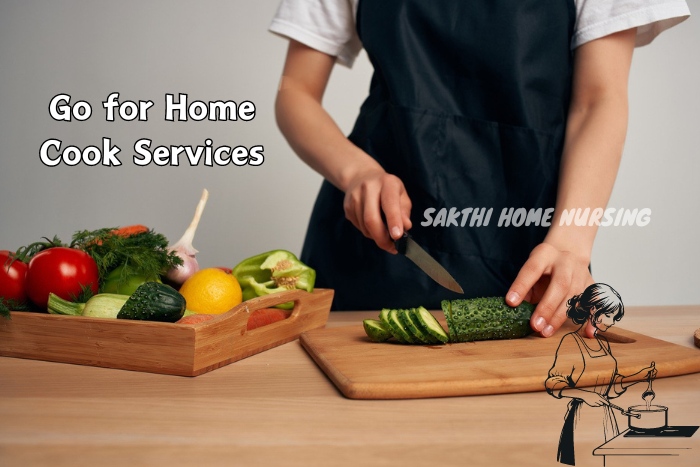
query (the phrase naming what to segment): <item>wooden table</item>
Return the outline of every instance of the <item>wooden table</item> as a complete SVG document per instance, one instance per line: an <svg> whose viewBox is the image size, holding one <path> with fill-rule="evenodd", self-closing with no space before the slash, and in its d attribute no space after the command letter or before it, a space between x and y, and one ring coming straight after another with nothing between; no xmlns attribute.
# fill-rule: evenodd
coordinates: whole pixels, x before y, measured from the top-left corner
<svg viewBox="0 0 700 467"><path fill-rule="evenodd" d="M541 392L520 394L412 400L366 401L344 399L296 341L294 341L203 375L190 378L0 357L0 466L155 466L159 465L238 466L355 466L440 465L539 466L556 465L556 451L566 403ZM628 308L621 327L692 348L694 330L700 327L700 306ZM655 380L656 403L669 407L669 425L700 425L700 374ZM673 465L700 466L700 433L688 439L688 452L673 459ZM376 313L332 313L328 326L359 325L364 317L375 317ZM640 404L643 385L633 386L615 403L623 407ZM618 414L618 422L623 429L627 420ZM616 465L639 465L630 457L629 462ZM590 458L603 465L602 456ZM577 431L577 438L590 436Z"/></svg>

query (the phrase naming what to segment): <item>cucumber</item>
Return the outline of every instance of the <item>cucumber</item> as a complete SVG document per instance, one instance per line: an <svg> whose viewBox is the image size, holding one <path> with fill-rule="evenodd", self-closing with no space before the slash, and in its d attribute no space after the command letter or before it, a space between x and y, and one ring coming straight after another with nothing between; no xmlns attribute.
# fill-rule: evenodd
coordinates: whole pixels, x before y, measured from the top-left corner
<svg viewBox="0 0 700 467"><path fill-rule="evenodd" d="M523 301L519 306L514 308L507 305L503 297L482 297L484 298L443 300L441 306L446 318L451 342L465 342L496 339L512 339L525 337L532 332L529 322L535 306L527 302Z"/></svg>
<svg viewBox="0 0 700 467"><path fill-rule="evenodd" d="M416 337L411 335L401 322L399 318L399 310L395 309L391 309L388 316L391 331L393 335L399 342L411 344L420 343Z"/></svg>
<svg viewBox="0 0 700 467"><path fill-rule="evenodd" d="M148 320L152 321L171 322L175 322L182 318L186 309L186 300L178 291L168 285L157 282L146 282L140 285L124 304L117 314L118 319Z"/></svg>
<svg viewBox="0 0 700 467"><path fill-rule="evenodd" d="M384 342L391 338L392 334L390 330L379 320L373 319L364 319L363 322L363 326L368 337L374 342Z"/></svg>
<svg viewBox="0 0 700 467"><path fill-rule="evenodd" d="M380 312L379 317L379 321L381 321L384 326L388 329L390 328L389 319L389 314L391 310L388 308L383 308Z"/></svg>
<svg viewBox="0 0 700 467"><path fill-rule="evenodd" d="M437 344L439 341L424 329L416 315L417 310L413 308L411 309L404 309L399 311L399 318L402 322L409 333L418 341L423 344Z"/></svg>
<svg viewBox="0 0 700 467"><path fill-rule="evenodd" d="M379 316L379 320L383 325L390 333L392 337L396 340L401 343L407 344L408 343L402 336L398 331L393 331L393 326L390 321L389 314L390 316L391 309L387 308L383 308L380 312Z"/></svg>
<svg viewBox="0 0 700 467"><path fill-rule="evenodd" d="M438 321L428 310L421 306L415 310L415 316L422 329L423 330L440 343L446 343L450 341L450 338Z"/></svg>
<svg viewBox="0 0 700 467"><path fill-rule="evenodd" d="M378 319L367 319L363 321L363 326L368 337L375 342L384 342L393 337L398 342L404 344L441 344L449 342L449 336L430 312L423 307L407 309L392 309L386 308L382 309Z"/></svg>

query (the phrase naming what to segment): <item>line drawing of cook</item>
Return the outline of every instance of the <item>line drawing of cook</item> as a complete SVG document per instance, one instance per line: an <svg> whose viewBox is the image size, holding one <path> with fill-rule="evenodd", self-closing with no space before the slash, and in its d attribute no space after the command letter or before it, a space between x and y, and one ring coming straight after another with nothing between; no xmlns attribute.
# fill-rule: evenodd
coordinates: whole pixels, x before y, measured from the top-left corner
<svg viewBox="0 0 700 467"><path fill-rule="evenodd" d="M558 445L557 461L569 465L603 465L603 460L593 457L593 450L618 435L619 431L613 408L628 414L609 401L622 395L628 387L643 381L651 381L658 373L653 362L630 376L617 373L617 361L611 351L610 344L603 334L624 316L624 305L618 292L605 283L593 283L580 294L574 296L567 301L567 316L580 328L563 336L558 348L553 365L549 371L545 384L546 391L555 398L570 398ZM576 426L594 427L585 431L599 433L595 438L575 439ZM596 374L595 386L577 387L577 383L583 375ZM589 324L595 328L595 338L585 338L585 329Z"/></svg>

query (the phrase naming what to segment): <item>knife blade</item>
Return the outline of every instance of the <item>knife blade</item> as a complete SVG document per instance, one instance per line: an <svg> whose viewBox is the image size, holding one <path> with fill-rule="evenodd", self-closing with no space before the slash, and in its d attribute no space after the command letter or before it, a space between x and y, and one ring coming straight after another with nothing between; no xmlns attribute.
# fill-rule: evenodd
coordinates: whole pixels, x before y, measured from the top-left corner
<svg viewBox="0 0 700 467"><path fill-rule="evenodd" d="M399 254L404 255L413 262L424 272L436 282L449 290L463 294L463 289L444 267L428 253L405 231L402 237L394 241L395 246Z"/></svg>

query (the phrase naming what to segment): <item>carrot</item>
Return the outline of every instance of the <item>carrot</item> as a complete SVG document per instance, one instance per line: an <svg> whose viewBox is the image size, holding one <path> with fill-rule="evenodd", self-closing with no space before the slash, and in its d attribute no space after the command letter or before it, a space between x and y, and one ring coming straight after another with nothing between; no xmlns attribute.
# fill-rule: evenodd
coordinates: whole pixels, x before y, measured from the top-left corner
<svg viewBox="0 0 700 467"><path fill-rule="evenodd" d="M213 319L215 315L205 314L193 314L186 316L177 321L177 324L195 324Z"/></svg>
<svg viewBox="0 0 700 467"><path fill-rule="evenodd" d="M247 330L249 331L257 328L263 326L286 319L291 315L291 311L274 308L264 308L253 311L249 319L247 325Z"/></svg>
<svg viewBox="0 0 700 467"><path fill-rule="evenodd" d="M143 225L137 224L121 227L111 230L110 233L124 238L141 233L147 232L151 229ZM89 245L94 243L100 247L103 243L102 239L98 238L88 243Z"/></svg>
<svg viewBox="0 0 700 467"><path fill-rule="evenodd" d="M130 225L122 227L112 230L112 233L123 237L127 237L133 235L149 231L148 227L140 224L133 224L135 225Z"/></svg>

